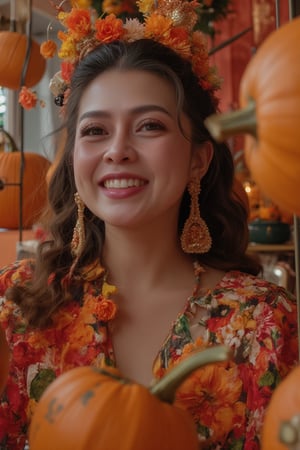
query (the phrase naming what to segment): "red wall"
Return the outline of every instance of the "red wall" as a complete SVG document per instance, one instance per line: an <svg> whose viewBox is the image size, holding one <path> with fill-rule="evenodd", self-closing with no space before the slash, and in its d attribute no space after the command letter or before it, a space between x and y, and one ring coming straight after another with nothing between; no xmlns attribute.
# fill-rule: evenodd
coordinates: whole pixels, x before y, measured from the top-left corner
<svg viewBox="0 0 300 450"><path fill-rule="evenodd" d="M270 3L271 13L268 17L273 16L273 21L265 26L259 42L255 42L254 36L253 17L252 13L255 2L260 3L264 1L262 0L232 0L232 11L223 21L216 24L216 36L210 44L212 49L220 44L241 32L251 27L251 30L246 33L241 37L212 55L212 61L217 67L219 73L223 79L223 83L220 93L220 111L226 111L238 108L239 104L239 87L242 75L247 65L253 54L267 35L281 25L289 20L289 7L287 1L280 1L280 7L277 11L278 17L276 21L276 12L274 0L264 0ZM231 143L232 151L235 152L243 148L243 136L236 136Z"/></svg>
<svg viewBox="0 0 300 450"><path fill-rule="evenodd" d="M252 12L255 2L260 3L264 0L232 0L232 11L223 22L219 22L216 26L216 35L214 40L211 44L211 47L215 47L239 33L251 27L253 29L238 39L224 48L218 51L212 56L212 60L217 66L220 74L223 79L223 85L220 94L220 107L222 111L229 110L238 106L238 94L240 81L243 73L252 55L261 42L256 43L254 40ZM268 0L270 5L273 22L266 26L262 36L262 40L272 31L276 29L276 13L274 0ZM280 1L279 15L279 25L281 25L289 20L289 7L287 1Z"/></svg>

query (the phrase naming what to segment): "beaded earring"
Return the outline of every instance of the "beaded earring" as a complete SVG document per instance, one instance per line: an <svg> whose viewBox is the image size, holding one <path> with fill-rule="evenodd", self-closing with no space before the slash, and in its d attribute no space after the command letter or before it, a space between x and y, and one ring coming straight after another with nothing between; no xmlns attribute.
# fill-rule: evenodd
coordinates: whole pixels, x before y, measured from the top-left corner
<svg viewBox="0 0 300 450"><path fill-rule="evenodd" d="M191 197L190 214L185 223L183 229L181 236L181 247L185 253L195 253L200 254L207 253L210 249L212 244L212 240L210 235L209 230L204 220L200 216L199 202L200 186L200 181L194 178L188 183L188 191Z"/></svg>
<svg viewBox="0 0 300 450"><path fill-rule="evenodd" d="M83 250L85 243L85 235L84 214L84 210L85 206L77 191L74 196L74 199L77 206L77 220L73 231L73 235L71 243L71 253L74 259L69 274L70 277L76 265Z"/></svg>

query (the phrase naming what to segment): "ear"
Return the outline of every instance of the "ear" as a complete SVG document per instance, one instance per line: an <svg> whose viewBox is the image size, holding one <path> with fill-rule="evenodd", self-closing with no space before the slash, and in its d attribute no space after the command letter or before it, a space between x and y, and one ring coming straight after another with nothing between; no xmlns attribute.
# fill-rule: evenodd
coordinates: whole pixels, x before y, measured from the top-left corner
<svg viewBox="0 0 300 450"><path fill-rule="evenodd" d="M213 142L207 141L200 145L194 147L193 152L191 163L190 174L191 178L195 178L200 179L205 175L208 169L212 159L214 151L212 143Z"/></svg>

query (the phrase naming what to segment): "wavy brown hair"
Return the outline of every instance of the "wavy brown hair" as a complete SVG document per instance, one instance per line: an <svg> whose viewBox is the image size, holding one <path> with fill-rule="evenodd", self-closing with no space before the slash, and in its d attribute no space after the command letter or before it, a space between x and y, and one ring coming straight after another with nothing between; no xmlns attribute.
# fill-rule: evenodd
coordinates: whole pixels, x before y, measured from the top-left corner
<svg viewBox="0 0 300 450"><path fill-rule="evenodd" d="M200 262L221 270L239 270L255 274L260 270L260 265L246 254L248 242L247 207L233 195L234 164L228 145L215 143L204 125L204 119L217 111L215 98L208 92L202 89L188 62L183 60L172 50L152 40L143 39L131 43L115 42L97 47L82 60L76 69L72 78L70 94L67 102L65 127L66 133L65 148L59 163L50 180L48 197L50 214L49 232L52 239L41 244L38 251L32 284L24 286L15 286L10 289L10 296L22 309L30 324L34 326L44 326L49 322L54 311L74 296L74 292L80 292L80 277L76 277L67 289L62 286L61 280L69 271L73 261L70 249L73 231L78 216L74 196L76 190L72 163L79 104L82 94L88 85L101 73L111 69L149 71L167 79L173 84L176 90L179 117L181 111L185 111L192 123L192 141L199 144L210 140L213 144L214 154L208 171L202 180L201 193L199 198L201 214L208 226L212 237L212 248L207 254L197 256ZM84 266L100 258L104 237L104 223L86 208L85 213L85 222L86 240L85 247L76 267L74 275L78 275ZM178 223L178 237L189 213L190 203L189 193L185 192L182 199ZM55 273L55 280L50 285L47 281L51 273Z"/></svg>

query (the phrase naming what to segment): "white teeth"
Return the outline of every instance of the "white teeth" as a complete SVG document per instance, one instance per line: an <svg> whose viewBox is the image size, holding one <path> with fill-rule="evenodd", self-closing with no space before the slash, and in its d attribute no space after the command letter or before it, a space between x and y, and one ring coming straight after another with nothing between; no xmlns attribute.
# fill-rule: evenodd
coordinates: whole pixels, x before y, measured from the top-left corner
<svg viewBox="0 0 300 450"><path fill-rule="evenodd" d="M143 180L137 179L109 179L104 182L104 186L107 188L120 189L131 187L137 187L142 186L145 184Z"/></svg>

